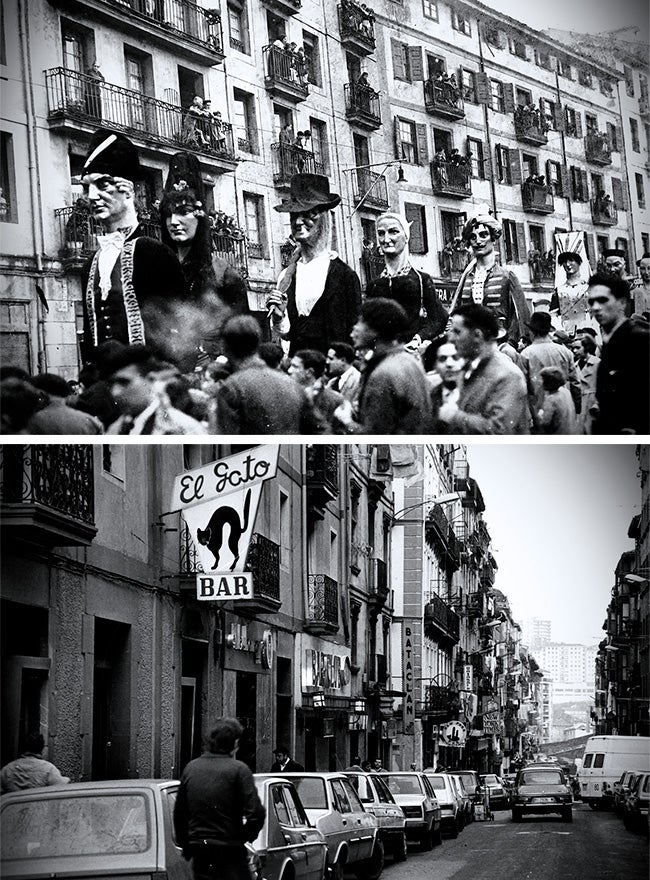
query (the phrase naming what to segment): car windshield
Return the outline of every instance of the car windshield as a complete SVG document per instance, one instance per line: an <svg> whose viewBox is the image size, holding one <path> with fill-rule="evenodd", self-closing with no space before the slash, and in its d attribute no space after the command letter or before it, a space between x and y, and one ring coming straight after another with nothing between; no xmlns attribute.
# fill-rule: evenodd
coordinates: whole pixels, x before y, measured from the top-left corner
<svg viewBox="0 0 650 880"><path fill-rule="evenodd" d="M534 785L545 784L549 785L562 784L563 780L561 771L545 770L530 770L522 772L520 779L520 785Z"/></svg>
<svg viewBox="0 0 650 880"><path fill-rule="evenodd" d="M416 776L398 776L389 774L385 774L383 778L387 783L390 790L393 794L422 794L422 790L419 778Z"/></svg>
<svg viewBox="0 0 650 880"><path fill-rule="evenodd" d="M299 791L300 798L303 804L306 809L326 809L328 805L325 787L325 780L317 777L291 777L291 780Z"/></svg>
<svg viewBox="0 0 650 880"><path fill-rule="evenodd" d="M2 826L1 859L38 859L59 856L69 856L140 853L149 850L151 833L146 798L140 794L117 794L47 797L40 800L19 801L6 805L2 812Z"/></svg>

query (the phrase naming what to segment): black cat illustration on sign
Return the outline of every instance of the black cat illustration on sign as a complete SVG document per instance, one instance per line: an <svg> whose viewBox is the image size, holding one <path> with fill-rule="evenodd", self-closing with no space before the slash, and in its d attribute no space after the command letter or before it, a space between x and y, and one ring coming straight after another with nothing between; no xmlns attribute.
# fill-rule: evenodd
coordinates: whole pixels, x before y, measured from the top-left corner
<svg viewBox="0 0 650 880"><path fill-rule="evenodd" d="M228 547L234 558L230 571L234 570L239 559L239 541L248 528L251 493L249 488L245 497L242 523L238 510L226 505L217 508L213 513L205 529L197 529L197 539L200 544L207 547L214 556L215 560L212 570L218 569L219 557L223 546L224 528L227 524L230 528L230 534L228 540Z"/></svg>

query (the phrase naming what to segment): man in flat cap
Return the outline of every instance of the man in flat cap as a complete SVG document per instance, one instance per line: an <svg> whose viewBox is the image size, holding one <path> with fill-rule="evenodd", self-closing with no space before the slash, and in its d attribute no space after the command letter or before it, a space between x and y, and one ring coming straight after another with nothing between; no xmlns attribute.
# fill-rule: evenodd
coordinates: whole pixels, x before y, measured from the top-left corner
<svg viewBox="0 0 650 880"><path fill-rule="evenodd" d="M82 172L82 182L94 217L106 232L97 236L99 248L86 268L83 278L84 297L83 302L84 328L82 352L85 363L94 363L96 347L111 339L127 345L146 344L168 357L174 357L174 322L171 305L187 297L186 282L179 262L169 248L154 239L145 237L137 218L134 200L134 182L142 177L138 154L134 145L123 135L102 129L93 136Z"/></svg>
<svg viewBox="0 0 650 880"><path fill-rule="evenodd" d="M464 227L462 236L473 252L473 258L461 276L449 311L450 315L456 308L473 303L491 309L505 324L508 340L516 347L520 337L526 333L526 326L530 316L530 311L518 278L515 274L497 263L495 249L495 244L502 234L501 224L487 210L469 219Z"/></svg>
<svg viewBox="0 0 650 880"><path fill-rule="evenodd" d="M563 269L565 273L565 281L557 287L551 299L550 312L557 320L553 322L556 327L564 329L570 336L575 336L577 329L587 326L592 326L597 330L597 325L591 317L587 300L587 292L588 284L586 279L582 277L581 268L583 261L579 253L567 250L559 254L557 262Z"/></svg>
<svg viewBox="0 0 650 880"><path fill-rule="evenodd" d="M269 294L266 303L273 331L289 341L289 357L299 350L314 349L326 354L333 341L350 342L350 334L359 314L361 302L361 288L357 274L341 260L335 252L329 250L330 228L330 211L340 203L340 195L330 192L328 177L315 174L296 174L291 178L289 199L275 207L276 211L290 213L291 233L298 246L289 266L281 273L276 289Z"/></svg>

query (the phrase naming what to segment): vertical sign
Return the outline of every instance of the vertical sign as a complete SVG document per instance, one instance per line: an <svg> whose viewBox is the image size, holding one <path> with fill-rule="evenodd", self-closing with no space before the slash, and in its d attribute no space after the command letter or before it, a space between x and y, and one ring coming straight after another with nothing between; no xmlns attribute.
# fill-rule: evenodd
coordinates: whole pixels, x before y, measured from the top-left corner
<svg viewBox="0 0 650 880"><path fill-rule="evenodd" d="M465 664L463 670L463 685L462 690L469 692L473 691L473 666L470 664Z"/></svg>
<svg viewBox="0 0 650 880"><path fill-rule="evenodd" d="M404 699L403 704L403 712L404 734L413 734L414 730L415 713L414 696L414 669L413 626L412 622L404 620L402 631L402 645L403 655L402 659Z"/></svg>

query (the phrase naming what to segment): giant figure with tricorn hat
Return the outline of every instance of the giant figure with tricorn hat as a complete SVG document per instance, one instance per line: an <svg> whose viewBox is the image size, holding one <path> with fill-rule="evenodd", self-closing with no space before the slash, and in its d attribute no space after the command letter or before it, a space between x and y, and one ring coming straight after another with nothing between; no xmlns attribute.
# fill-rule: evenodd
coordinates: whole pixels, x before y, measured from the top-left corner
<svg viewBox="0 0 650 880"><path fill-rule="evenodd" d="M272 329L283 338L289 340L289 356L302 349L314 349L326 353L332 342L349 342L350 334L359 314L361 302L361 288L357 274L340 259L336 253L329 250L330 226L330 211L340 203L340 195L330 192L329 179L325 175L302 173L291 177L289 198L274 208L277 212L290 214L291 233L298 246L288 267L280 274L276 289L269 294L266 301Z"/></svg>
<svg viewBox="0 0 650 880"><path fill-rule="evenodd" d="M82 172L82 183L86 191L92 215L105 231L97 236L99 247L86 268L83 279L84 289L83 308L84 326L82 355L85 363L94 363L96 347L111 339L128 345L145 343L166 357L173 358L175 305L187 298L187 286L178 259L163 243L145 236L136 214L134 182L143 177L136 147L122 134L101 128L92 138Z"/></svg>

